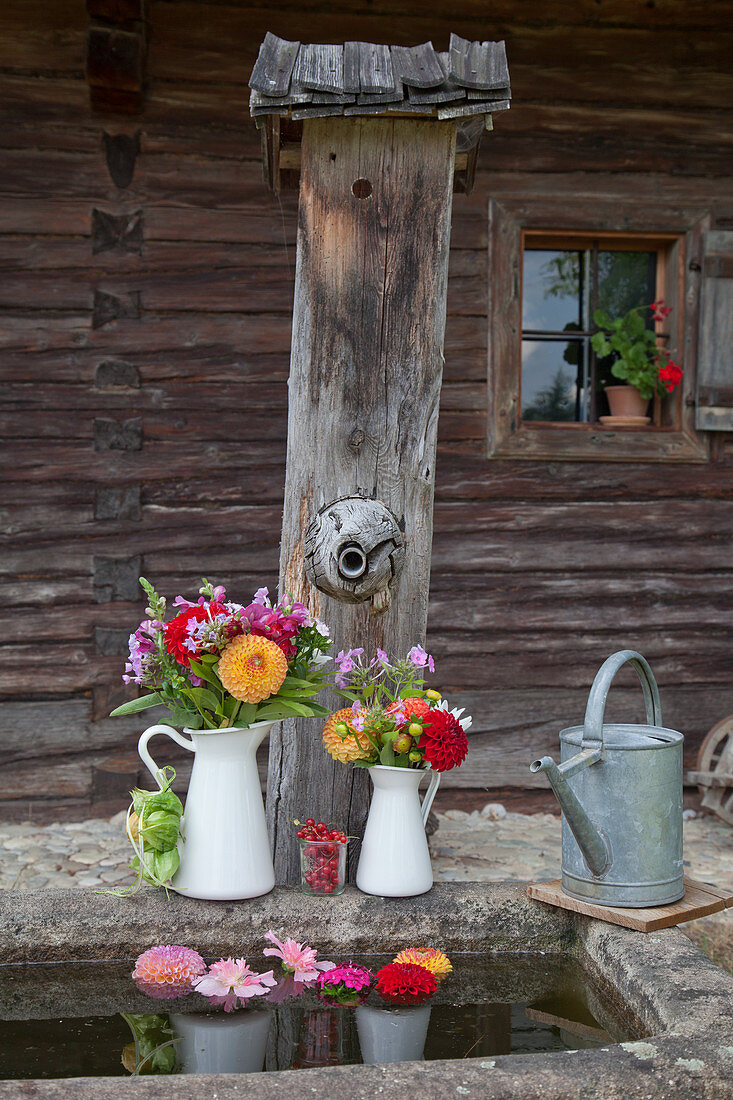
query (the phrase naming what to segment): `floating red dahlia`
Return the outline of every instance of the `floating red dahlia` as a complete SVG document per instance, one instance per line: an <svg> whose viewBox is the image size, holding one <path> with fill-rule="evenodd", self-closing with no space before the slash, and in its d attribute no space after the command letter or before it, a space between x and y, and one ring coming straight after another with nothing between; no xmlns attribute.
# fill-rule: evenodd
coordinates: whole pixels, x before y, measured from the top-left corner
<svg viewBox="0 0 733 1100"><path fill-rule="evenodd" d="M382 997L398 1004L417 1004L430 998L437 988L436 978L428 969L420 965L409 963L391 963L381 968L377 973L375 987Z"/></svg>
<svg viewBox="0 0 733 1100"><path fill-rule="evenodd" d="M424 758L434 771L442 772L460 765L464 760L468 750L468 740L458 718L449 711L435 708L424 718L423 733L418 743L418 747L424 750Z"/></svg>

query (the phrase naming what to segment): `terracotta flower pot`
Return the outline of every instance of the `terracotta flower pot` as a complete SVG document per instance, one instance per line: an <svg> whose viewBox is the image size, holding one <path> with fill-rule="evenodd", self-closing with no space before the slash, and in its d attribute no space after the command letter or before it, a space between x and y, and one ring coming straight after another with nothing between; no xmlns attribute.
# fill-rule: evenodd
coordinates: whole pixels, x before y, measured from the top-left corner
<svg viewBox="0 0 733 1100"><path fill-rule="evenodd" d="M646 417L649 400L642 397L638 390L633 386L629 385L605 386L605 392L607 396L611 415L621 417Z"/></svg>

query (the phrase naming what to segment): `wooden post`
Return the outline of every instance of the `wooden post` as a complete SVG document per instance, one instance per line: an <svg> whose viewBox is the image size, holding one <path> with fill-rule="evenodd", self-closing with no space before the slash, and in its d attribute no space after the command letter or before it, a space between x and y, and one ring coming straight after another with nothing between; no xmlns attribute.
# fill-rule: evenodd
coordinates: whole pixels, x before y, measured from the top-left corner
<svg viewBox="0 0 733 1100"><path fill-rule="evenodd" d="M442 373L456 124L454 120L371 117L306 118L303 129L298 236L291 360L287 462L281 554L281 585L330 625L335 651L363 645L370 657L378 645L392 656L404 656L413 644L424 641L429 587L437 421ZM318 720L286 721L271 738L267 801L277 881L295 883L298 875L293 819L311 816L342 825L350 835L362 835L368 803L368 773L332 762L322 745ZM324 595L307 581L304 570L304 534L320 508L346 495L379 499L395 515L405 543L404 567L390 590L391 601L352 603Z"/></svg>

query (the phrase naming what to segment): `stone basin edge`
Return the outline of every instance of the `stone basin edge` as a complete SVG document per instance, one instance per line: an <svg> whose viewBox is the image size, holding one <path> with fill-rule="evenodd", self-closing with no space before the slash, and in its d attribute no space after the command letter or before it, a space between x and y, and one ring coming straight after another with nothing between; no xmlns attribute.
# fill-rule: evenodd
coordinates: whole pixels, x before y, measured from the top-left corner
<svg viewBox="0 0 733 1100"><path fill-rule="evenodd" d="M733 977L715 965L676 928L645 935L527 899L525 883L441 883L420 897L399 899L369 897L350 887L339 898L310 898L295 889L278 887L269 895L243 902L204 902L147 889L126 900L88 890L0 891L0 959L3 963L131 958L154 943L175 942L197 947L204 955L260 952L265 929L307 940L319 949L356 954L400 948L420 940L450 951L537 952L574 955L641 1022L649 1037L607 1048L555 1053L233 1075L0 1081L0 1098L37 1097L41 1100L136 1100L148 1097L173 1100L204 1094L226 1100L247 1096L294 1100L339 1094L351 1098L420 1096L425 1099L470 1095L490 1098L543 1096L543 1100L702 1097L718 1100L733 1096Z"/></svg>

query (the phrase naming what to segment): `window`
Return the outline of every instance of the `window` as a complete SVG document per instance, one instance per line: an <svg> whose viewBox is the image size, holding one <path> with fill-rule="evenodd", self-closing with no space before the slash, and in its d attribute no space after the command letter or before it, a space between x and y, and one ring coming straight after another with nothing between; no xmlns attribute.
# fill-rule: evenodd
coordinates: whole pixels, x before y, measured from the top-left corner
<svg viewBox="0 0 733 1100"><path fill-rule="evenodd" d="M657 249L645 242L605 241L600 239L552 241L525 234L522 277L521 422L595 422L609 411L602 386L617 383L610 371L611 359L599 362L589 342L594 330L593 311L602 307L612 318L664 296L658 277L664 266Z"/></svg>
<svg viewBox="0 0 733 1100"><path fill-rule="evenodd" d="M603 232L541 229L522 225L504 206L491 200L489 224L489 303L488 454L494 457L621 461L704 461L708 456L708 440L695 430L697 322L700 282L698 257L702 249L706 228L701 222L686 233L633 232L633 215L627 212L623 220L631 226L630 232ZM610 373L612 359L597 359L590 343L595 328L592 318L597 307L615 316L661 297L674 310L663 327L664 346L684 370L683 384L671 394L652 399L649 426L618 429L603 422L608 413L604 384L618 382Z"/></svg>

